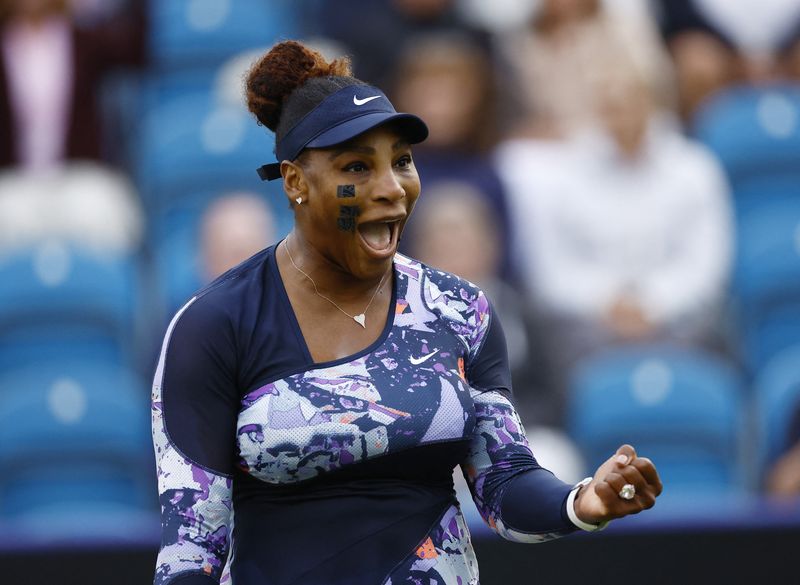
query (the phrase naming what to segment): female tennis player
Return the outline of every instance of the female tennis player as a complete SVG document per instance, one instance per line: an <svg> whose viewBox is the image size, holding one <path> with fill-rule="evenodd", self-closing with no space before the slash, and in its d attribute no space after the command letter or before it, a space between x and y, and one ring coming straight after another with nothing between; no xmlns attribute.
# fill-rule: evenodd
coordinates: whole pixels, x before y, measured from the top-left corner
<svg viewBox="0 0 800 585"><path fill-rule="evenodd" d="M296 222L287 238L219 277L178 311L167 330L153 386L153 429L162 517L162 539L155 584L202 585L230 581L236 585L397 585L401 583L478 584L478 565L452 485L452 470L460 465L482 517L499 535L517 542L542 542L579 530L596 530L609 521L652 507L662 488L654 465L624 444L590 477L573 487L537 464L514 408L503 332L489 299L471 283L396 253L398 241L421 190L411 147L427 138L427 126L416 116L397 112L381 90L353 78L346 60L330 61L296 41L278 43L252 67L247 83L248 104L260 123L276 133L276 162L258 169L264 179L281 179Z"/></svg>

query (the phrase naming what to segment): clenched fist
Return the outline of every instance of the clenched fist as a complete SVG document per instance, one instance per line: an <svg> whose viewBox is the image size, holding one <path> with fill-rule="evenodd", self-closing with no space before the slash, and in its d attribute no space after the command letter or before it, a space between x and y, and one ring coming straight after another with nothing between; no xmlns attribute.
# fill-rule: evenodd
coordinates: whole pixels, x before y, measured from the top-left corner
<svg viewBox="0 0 800 585"><path fill-rule="evenodd" d="M644 457L638 457L634 448L627 444L620 447L615 454L602 464L595 473L591 482L580 490L574 502L574 512L581 521L592 524L597 524L640 512L654 506L657 497L661 494L663 487L657 471L652 461ZM631 499L624 499L621 494L625 485L632 485L635 493ZM630 487L624 491L630 492Z"/></svg>

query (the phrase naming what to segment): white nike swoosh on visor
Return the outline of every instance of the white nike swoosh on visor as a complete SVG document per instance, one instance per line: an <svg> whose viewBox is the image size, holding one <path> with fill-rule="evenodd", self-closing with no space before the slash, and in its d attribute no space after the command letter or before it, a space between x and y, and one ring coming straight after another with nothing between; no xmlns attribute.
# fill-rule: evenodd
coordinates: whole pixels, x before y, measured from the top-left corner
<svg viewBox="0 0 800 585"><path fill-rule="evenodd" d="M432 357L437 353L438 353L439 349L437 349L427 355L416 358L410 355L409 360L412 365L418 365L426 361Z"/></svg>
<svg viewBox="0 0 800 585"><path fill-rule="evenodd" d="M353 103L358 106L364 105L365 104L375 99L377 99L381 97L380 95L373 96L362 99L357 98L354 94L353 99Z"/></svg>

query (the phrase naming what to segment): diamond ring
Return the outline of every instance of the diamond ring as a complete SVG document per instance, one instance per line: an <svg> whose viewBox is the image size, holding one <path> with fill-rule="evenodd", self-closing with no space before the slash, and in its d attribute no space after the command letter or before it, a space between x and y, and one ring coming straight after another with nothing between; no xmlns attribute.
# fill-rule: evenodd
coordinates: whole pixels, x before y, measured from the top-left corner
<svg viewBox="0 0 800 585"><path fill-rule="evenodd" d="M636 491L634 485L628 483L623 486L619 492L619 497L625 500L631 500L634 498Z"/></svg>

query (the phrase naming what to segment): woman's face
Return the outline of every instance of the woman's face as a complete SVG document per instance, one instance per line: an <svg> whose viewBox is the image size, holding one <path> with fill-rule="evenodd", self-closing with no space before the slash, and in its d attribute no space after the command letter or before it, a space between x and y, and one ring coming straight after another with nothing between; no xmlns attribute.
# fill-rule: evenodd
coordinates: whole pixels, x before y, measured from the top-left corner
<svg viewBox="0 0 800 585"><path fill-rule="evenodd" d="M332 264L358 278L372 278L383 273L395 254L402 231L420 193L420 180L412 159L410 145L392 126L380 126L343 144L323 149L309 149L302 158L300 177L296 185L290 179L286 190L291 198L302 196L305 202L296 209L296 227L307 241Z"/></svg>
<svg viewBox="0 0 800 585"><path fill-rule="evenodd" d="M475 135L477 126L480 122L482 114L481 110L485 103L486 85L488 81L480 72L480 64L475 62L465 55L460 55L454 52L440 51L438 55L434 55L429 62L412 68L410 72L403 76L403 82L397 91L397 102L401 110L413 112L426 121L430 131L430 135L426 144L431 147L458 147Z"/></svg>

